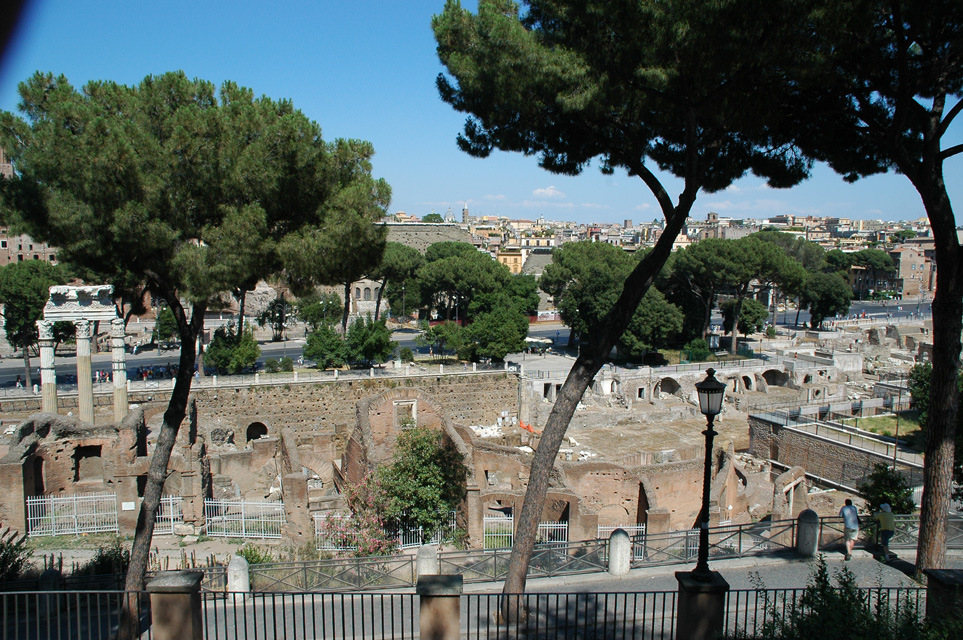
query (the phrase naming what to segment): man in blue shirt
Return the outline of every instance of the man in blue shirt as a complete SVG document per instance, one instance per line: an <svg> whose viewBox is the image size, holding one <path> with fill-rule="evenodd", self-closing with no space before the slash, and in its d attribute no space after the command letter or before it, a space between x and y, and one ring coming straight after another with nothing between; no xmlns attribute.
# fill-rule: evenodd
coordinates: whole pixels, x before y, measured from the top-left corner
<svg viewBox="0 0 963 640"><path fill-rule="evenodd" d="M839 514L843 519L844 528L845 560L850 560L858 533L859 522L858 519L858 512L851 499L846 499L845 504L841 509Z"/></svg>

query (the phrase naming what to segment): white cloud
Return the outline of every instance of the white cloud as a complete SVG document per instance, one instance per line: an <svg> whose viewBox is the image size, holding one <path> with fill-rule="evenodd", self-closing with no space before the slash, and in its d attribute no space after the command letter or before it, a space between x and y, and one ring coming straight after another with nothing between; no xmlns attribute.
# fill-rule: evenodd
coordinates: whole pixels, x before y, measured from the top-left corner
<svg viewBox="0 0 963 640"><path fill-rule="evenodd" d="M540 198L564 198L565 194L554 187L556 186L548 186L550 187L536 189L533 191L533 195Z"/></svg>
<svg viewBox="0 0 963 640"><path fill-rule="evenodd" d="M532 208L557 208L568 209L573 208L577 205L571 202L550 202L527 200L517 203L517 206Z"/></svg>
<svg viewBox="0 0 963 640"><path fill-rule="evenodd" d="M635 205L634 210L643 211L647 210L651 208L651 205L647 203L642 203L644 204Z"/></svg>
<svg viewBox="0 0 963 640"><path fill-rule="evenodd" d="M483 199L487 201L502 201L506 200L506 196L503 194L486 194Z"/></svg>

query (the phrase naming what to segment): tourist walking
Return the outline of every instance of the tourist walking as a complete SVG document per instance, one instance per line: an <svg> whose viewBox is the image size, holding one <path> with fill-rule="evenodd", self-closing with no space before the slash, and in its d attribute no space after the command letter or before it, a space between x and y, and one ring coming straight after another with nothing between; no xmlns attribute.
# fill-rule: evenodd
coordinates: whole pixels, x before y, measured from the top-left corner
<svg viewBox="0 0 963 640"><path fill-rule="evenodd" d="M884 503L880 505L880 511L874 515L874 520L879 524L879 543L882 548L884 560L888 560L895 556L889 552L889 544L895 533L895 517L889 504Z"/></svg>
<svg viewBox="0 0 963 640"><path fill-rule="evenodd" d="M838 514L843 518L844 530L845 560L850 560L858 533L859 524L858 517L858 512L851 499L846 499L844 505Z"/></svg>

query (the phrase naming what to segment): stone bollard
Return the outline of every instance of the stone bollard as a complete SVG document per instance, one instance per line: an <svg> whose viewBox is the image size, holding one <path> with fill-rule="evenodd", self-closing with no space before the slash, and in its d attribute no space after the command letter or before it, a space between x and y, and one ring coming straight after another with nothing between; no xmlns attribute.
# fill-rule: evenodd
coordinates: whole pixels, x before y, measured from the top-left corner
<svg viewBox="0 0 963 640"><path fill-rule="evenodd" d="M233 593L244 593L250 591L250 580L249 563L245 558L235 555L230 560L227 570L227 591Z"/></svg>
<svg viewBox="0 0 963 640"><path fill-rule="evenodd" d="M299 373L298 371L294 371L293 374L293 378L294 382L298 382L299 380Z"/></svg>
<svg viewBox="0 0 963 640"><path fill-rule="evenodd" d="M152 637L156 640L204 640L203 627L202 623L200 585L203 578L203 571L168 571L159 573L147 586L150 598L152 625Z"/></svg>
<svg viewBox="0 0 963 640"><path fill-rule="evenodd" d="M255 373L255 382L254 380L255 385L259 385L260 383L260 375L259 373Z"/></svg>
<svg viewBox="0 0 963 640"><path fill-rule="evenodd" d="M608 574L615 576L623 576L628 574L631 568L632 548L632 542L630 537L626 531L620 528L611 533L608 543Z"/></svg>
<svg viewBox="0 0 963 640"><path fill-rule="evenodd" d="M796 535L796 549L799 554L805 557L814 557L818 551L819 545L819 517L817 513L809 508L800 513L797 518Z"/></svg>
<svg viewBox="0 0 963 640"><path fill-rule="evenodd" d="M439 375L444 374L444 364L440 364L442 365L439 365Z"/></svg>
<svg viewBox="0 0 963 640"><path fill-rule="evenodd" d="M437 547L429 545L423 545L418 548L416 559L416 576L421 576L436 575L440 574L440 566Z"/></svg>
<svg viewBox="0 0 963 640"><path fill-rule="evenodd" d="M460 597L463 591L463 575L423 575L418 578L416 592L420 599L420 640L460 640Z"/></svg>
<svg viewBox="0 0 963 640"><path fill-rule="evenodd" d="M926 621L931 624L937 624L941 622L960 622L963 618L963 574L963 570L941 569L923 569L927 579L926 604Z"/></svg>

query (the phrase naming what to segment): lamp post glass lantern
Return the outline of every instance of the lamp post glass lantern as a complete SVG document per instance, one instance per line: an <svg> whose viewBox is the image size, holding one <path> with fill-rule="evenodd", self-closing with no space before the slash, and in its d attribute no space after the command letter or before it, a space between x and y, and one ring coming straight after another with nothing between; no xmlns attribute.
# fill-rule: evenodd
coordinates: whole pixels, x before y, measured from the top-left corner
<svg viewBox="0 0 963 640"><path fill-rule="evenodd" d="M711 483L712 453L714 437L716 433L713 429L714 418L721 412L726 385L714 378L715 370L709 367L705 380L695 384L699 398L700 412L707 417L707 428L703 433L705 437L705 453L702 504L699 518L700 532L697 564L692 573L693 577L701 581L709 581L712 577L708 564L708 554L709 540L708 535L709 513L709 494Z"/></svg>

